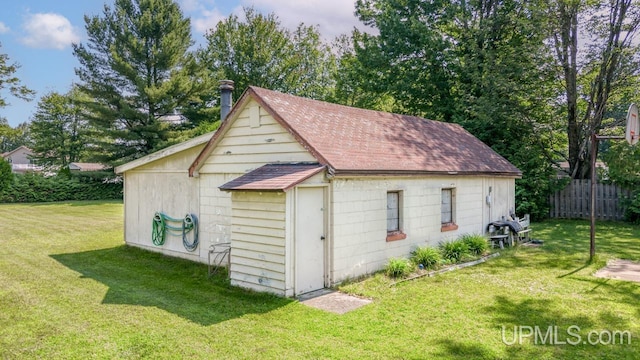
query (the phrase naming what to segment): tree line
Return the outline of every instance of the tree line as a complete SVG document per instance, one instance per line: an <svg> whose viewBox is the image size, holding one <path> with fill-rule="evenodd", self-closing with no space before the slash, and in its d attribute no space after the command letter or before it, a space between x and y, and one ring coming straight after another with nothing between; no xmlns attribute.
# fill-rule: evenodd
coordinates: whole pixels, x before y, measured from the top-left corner
<svg viewBox="0 0 640 360"><path fill-rule="evenodd" d="M567 162L566 175L575 178L588 178L591 133L619 133L627 107L638 100L640 7L637 0L588 1L578 0L456 0L356 0L355 13L368 31L354 30L327 43L315 27L300 23L294 30L283 27L276 13L264 14L246 7L241 17L231 15L213 26L205 35L205 45L194 49L190 23L174 0L116 0L112 6L105 5L101 15L84 17L88 39L72 48L81 66L75 69L79 80L67 94L50 93L42 97L31 123L17 130L0 123L1 147L27 142L34 148L42 165L59 166L85 158L114 165L129 161L167 146L216 129L219 115L217 80L234 79L236 99L249 84L306 97L365 108L408 114L460 124L524 171L522 179L517 180L517 212L542 217L547 213L547 195L558 186L558 163ZM601 144L602 158L609 164L607 177L633 187L640 181L639 151L622 143ZM0 57L0 89L10 84L14 96L32 96L5 65L7 57ZM169 116L180 116L185 122L163 121Z"/></svg>

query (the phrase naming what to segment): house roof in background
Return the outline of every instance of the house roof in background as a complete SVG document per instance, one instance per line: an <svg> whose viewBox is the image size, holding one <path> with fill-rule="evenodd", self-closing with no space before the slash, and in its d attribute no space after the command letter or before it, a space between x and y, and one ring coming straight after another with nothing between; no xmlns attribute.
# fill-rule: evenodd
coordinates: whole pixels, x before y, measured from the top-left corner
<svg viewBox="0 0 640 360"><path fill-rule="evenodd" d="M418 117L388 113L345 106L299 97L256 87L249 87L238 101L225 121L192 164L189 170L191 176L197 171L250 99L254 99L264 108L288 131L322 164L328 166L328 172L333 175L394 175L427 174L485 174L520 177L522 172L504 158L459 125L423 119Z"/></svg>
<svg viewBox="0 0 640 360"><path fill-rule="evenodd" d="M69 164L69 169L71 170L88 171L98 171L103 170L109 168L105 165L100 163L89 163L77 162L73 162Z"/></svg>
<svg viewBox="0 0 640 360"><path fill-rule="evenodd" d="M19 147L11 151L3 153L0 155L4 158L6 158L15 153L21 150L26 150L24 151L31 153L29 154L33 154L33 151L29 148L25 146L19 146Z"/></svg>
<svg viewBox="0 0 640 360"><path fill-rule="evenodd" d="M318 164L266 164L235 179L219 187L222 190L239 190L286 191L314 175L322 171L325 167Z"/></svg>

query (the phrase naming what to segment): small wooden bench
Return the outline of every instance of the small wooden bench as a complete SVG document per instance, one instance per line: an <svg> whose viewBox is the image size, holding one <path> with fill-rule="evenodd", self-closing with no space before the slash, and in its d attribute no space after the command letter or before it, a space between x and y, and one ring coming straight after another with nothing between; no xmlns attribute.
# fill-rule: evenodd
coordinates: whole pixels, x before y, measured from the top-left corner
<svg viewBox="0 0 640 360"><path fill-rule="evenodd" d="M522 229L522 230L518 231L517 234L517 241L520 242L527 242L531 241L531 239L530 234L532 230L530 227L530 216L531 215L527 214L522 218L523 219L517 218L517 220L520 225Z"/></svg>

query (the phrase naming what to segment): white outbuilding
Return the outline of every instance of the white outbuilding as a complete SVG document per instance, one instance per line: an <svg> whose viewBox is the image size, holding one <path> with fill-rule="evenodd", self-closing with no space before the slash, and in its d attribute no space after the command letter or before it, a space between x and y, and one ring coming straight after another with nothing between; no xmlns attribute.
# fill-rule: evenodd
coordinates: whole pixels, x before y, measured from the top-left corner
<svg viewBox="0 0 640 360"><path fill-rule="evenodd" d="M218 130L115 168L124 176L125 210L125 240L127 244L205 263L209 262L209 249L215 245L230 243L229 273L232 284L286 296L294 296L333 285L342 281L380 270L391 257L405 257L418 246L433 245L470 233L485 233L487 225L513 212L515 205L515 179L522 175L518 169L460 126L416 117L361 109L303 98L250 86L231 110ZM179 218L191 213L198 221L199 245L188 250L181 236L167 235L164 244L154 245L152 224L156 212Z"/></svg>

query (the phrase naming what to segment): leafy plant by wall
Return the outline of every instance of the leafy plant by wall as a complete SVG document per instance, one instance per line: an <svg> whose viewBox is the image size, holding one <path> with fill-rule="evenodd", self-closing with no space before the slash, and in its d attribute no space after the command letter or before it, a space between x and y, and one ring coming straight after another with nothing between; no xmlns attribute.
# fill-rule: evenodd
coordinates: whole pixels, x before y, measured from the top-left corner
<svg viewBox="0 0 640 360"><path fill-rule="evenodd" d="M439 247L443 258L450 261L454 262L461 262L462 258L470 254L468 245L461 239L458 240L446 242L441 243Z"/></svg>
<svg viewBox="0 0 640 360"><path fill-rule="evenodd" d="M465 234L460 237L460 240L464 242L469 250L470 254L476 256L481 255L488 250L488 244L487 240L483 235L477 234Z"/></svg>
<svg viewBox="0 0 640 360"><path fill-rule="evenodd" d="M414 264L418 265L422 264L425 269L431 269L436 267L440 263L441 259L440 253L438 249L431 247L426 246L417 248L413 251L411 259Z"/></svg>
<svg viewBox="0 0 640 360"><path fill-rule="evenodd" d="M414 269L411 263L406 259L401 259L391 258L385 268L385 274L390 277L397 278L405 277L409 275Z"/></svg>

